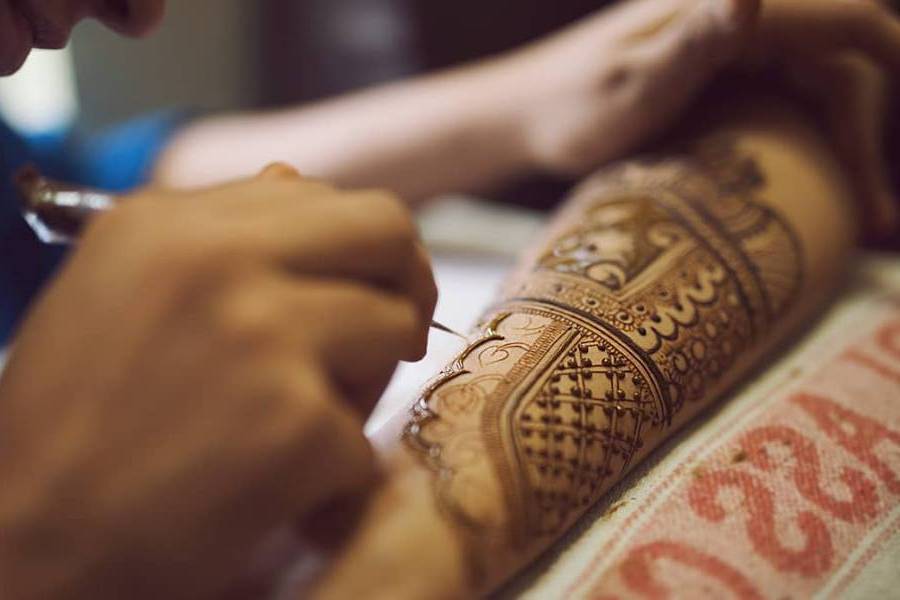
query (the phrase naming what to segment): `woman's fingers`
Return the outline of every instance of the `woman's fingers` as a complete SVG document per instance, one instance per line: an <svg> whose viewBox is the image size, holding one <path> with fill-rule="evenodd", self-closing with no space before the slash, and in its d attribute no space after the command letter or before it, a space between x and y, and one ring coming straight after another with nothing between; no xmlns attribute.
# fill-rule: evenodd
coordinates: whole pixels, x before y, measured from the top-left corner
<svg viewBox="0 0 900 600"><path fill-rule="evenodd" d="M624 133L620 135L621 147L630 148L633 140L640 143L656 132L661 131L694 100L700 92L741 49L753 23L752 16L758 6L757 0L711 0L707 2L681 2L679 11L673 13L662 25L650 19L644 23L633 23L631 39L636 41L626 54L626 62L631 65L632 76L623 83L623 91L619 96L621 108L632 116L625 124L616 124Z"/></svg>
<svg viewBox="0 0 900 600"><path fill-rule="evenodd" d="M631 44L641 44L658 36L660 32L669 28L696 4L690 0L635 0L621 3L596 17L609 19L612 38Z"/></svg>
<svg viewBox="0 0 900 600"><path fill-rule="evenodd" d="M758 37L752 43L748 53L769 55L787 51L808 56L821 57L822 53L847 50L859 50L878 63L900 74L900 20L886 7L880 3L869 0L767 0L765 4Z"/></svg>
<svg viewBox="0 0 900 600"><path fill-rule="evenodd" d="M647 72L648 88L661 93L664 89L668 99L666 105L672 104L672 98L683 98L686 102L705 83L717 74L721 67L734 58L751 32L753 20L747 15L755 14L756 0L712 0L699 3L684 11L664 29L635 49ZM672 112L679 110L678 106L666 109Z"/></svg>
<svg viewBox="0 0 900 600"><path fill-rule="evenodd" d="M888 173L884 150L884 123L886 116L887 80L900 74L900 21L888 7L888 3L875 0L765 0L759 27L742 56L751 66L779 68L789 76L788 84L811 99L819 107L835 148L852 179L863 213L867 237L880 238L896 230L900 216Z"/></svg>

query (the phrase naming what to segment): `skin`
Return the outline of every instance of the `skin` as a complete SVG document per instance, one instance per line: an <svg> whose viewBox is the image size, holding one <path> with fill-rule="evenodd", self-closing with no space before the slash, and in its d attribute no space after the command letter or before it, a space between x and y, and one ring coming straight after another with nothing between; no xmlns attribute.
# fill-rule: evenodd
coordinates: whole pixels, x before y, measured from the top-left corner
<svg viewBox="0 0 900 600"><path fill-rule="evenodd" d="M220 590L248 559L268 531L292 522L301 523L328 503L364 492L378 478L373 453L362 432L364 420L399 361L421 358L437 293L406 209L393 196L380 192L342 192L321 183L304 181L287 167L274 166L256 178L182 196L149 192L133 197L127 206L94 220L64 272L47 289L20 331L0 387L0 478L5 482L0 504L0 575L9 598L203 597Z"/></svg>
<svg viewBox="0 0 900 600"><path fill-rule="evenodd" d="M398 361L420 356L435 299L434 283L407 213L390 193L349 191L299 177L290 167L279 166L240 181L192 191L144 191L90 227L81 245L22 326L0 387L0 576L10 598L201 597L221 591L271 530L286 524L320 522L318 509L378 488L378 517L397 517L398 527L445 533L427 494L428 473L404 466L386 489L375 487L378 469L360 425ZM272 115L273 121L236 119L206 141L222 148L236 140L262 157L278 153L300 168L344 183L389 186L417 199L441 188L478 189L510 177L524 168L574 173L625 152L649 133L641 123L662 128L722 64L705 65L709 54L726 56L756 2L719 2L716 10L696 8L696 2L657 3L644 0L485 65L309 109L316 112ZM77 21L91 15L128 34L150 31L160 16L161 1L4 0L0 4L0 70L14 72L31 46L60 47ZM873 4L847 23L853 34L825 44L826 50L858 52L881 77L892 64L895 27L880 25L887 16ZM789 42L810 31L809 44L832 39L845 2L785 2L770 4L808 8L807 19L786 20L763 7L757 43L767 42L771 24L790 24ZM458 591L464 556L439 545L430 579ZM262 165L219 163L213 169L177 156L175 145L162 167L194 164L201 179L231 178L253 172ZM530 92L512 117L481 101L493 84L508 94L508 84ZM413 549L382 546L382 529L366 523L357 536L408 561ZM871 122L861 118L841 138L875 150ZM655 98L678 83L671 109L648 112L641 99ZM264 146L284 137L309 141L301 155L294 146ZM366 581L374 573L364 559L348 583ZM392 122L369 118L383 101L382 113L409 115ZM376 123L362 154L358 141L366 123ZM334 572L355 569L352 550ZM484 167L466 161L483 147ZM778 54L758 59L765 66L783 61ZM533 85L549 75L558 78L553 86ZM274 126L293 135L268 136ZM635 76L620 78L623 63Z"/></svg>
<svg viewBox="0 0 900 600"><path fill-rule="evenodd" d="M891 3L871 0L832 2L812 2L804 0L766 0L758 31L741 60L751 70L768 69L777 73L785 87L819 115L830 141L851 179L856 197L863 207L863 235L870 242L896 235L900 220L900 206L891 182L891 168L885 160L883 132L889 109L888 88L900 72L900 22L889 12Z"/></svg>
<svg viewBox="0 0 900 600"><path fill-rule="evenodd" d="M691 340L703 338L711 325L720 345L708 349L721 369L711 375L700 359L686 368L702 374L700 388L672 380L681 400L668 404L671 423L646 421L636 445L621 440L635 454L623 461L622 450L582 450L599 456L583 470L578 448L568 437L542 441L536 433L520 438L520 447L507 441L527 428L543 428L541 418L561 417L560 432L579 411L566 409L575 391L550 396L563 401L562 408L537 410L532 402L527 424L513 407L545 397L548 383L532 384L546 373L536 331L548 336L550 320L526 311L536 308L556 317L564 332L549 336L558 341L575 332L558 307L593 290L606 298L619 298L619 293L570 275L569 266L554 274L546 265L565 258L565 233L591 220L595 203L622 198L661 200L649 178L694 178L682 163L666 166L626 161L596 175L562 209L542 240L528 254L484 322L511 312L496 328L502 338L484 341L486 324L473 335L471 352L462 360L463 374L446 380L425 397L430 416L402 419L423 428L419 434L389 432L384 453L391 470L381 491L373 497L360 526L312 589L317 598L461 598L487 594L553 544L592 504L671 435L749 373L813 315L839 283L859 229L850 186L828 144L801 112L773 97L746 94L722 97L702 107L695 120L705 127L688 138L703 145L708 136L731 141L739 156L753 158L760 178L753 202L774 209L796 247L776 241L768 228L751 243L774 268L775 296L784 295L764 326L764 335L746 337L723 331L720 310L731 324L741 321L745 308L726 308L724 292L700 309L679 294L702 294L702 273L711 258L695 261L678 250L641 268L623 291L625 311L657 284L700 317L685 319L663 352L640 355L663 373L672 373L671 353L690 354ZM564 357L548 364L564 373L556 385L564 391L577 385L593 390L592 401L603 403L610 385L599 370L592 379L567 379L572 367ZM549 470L538 473L532 465L541 463L540 450L565 452L554 465L568 467L570 457L590 479L579 484ZM609 248L637 248L653 237L638 238L627 229L611 228L592 239L602 253ZM569 295L550 293L551 303L506 298L541 296L540 280L580 286ZM675 299L645 305L664 317L656 327L671 334L667 324ZM690 200L711 207L726 200L692 186ZM599 319L628 339L641 339L611 318ZM598 406L588 419L602 429L609 423ZM594 473L609 455L613 469L603 476ZM621 403L631 400L630 369ZM681 152L667 151L662 157L681 161ZM557 513L575 494L577 506ZM670 389L668 379L658 379L662 389ZM615 401L600 405L614 413ZM604 342L617 337L597 333ZM585 256L584 244L573 257ZM630 436L628 425L618 435ZM615 183L630 175L630 183ZM593 367L601 367L598 352Z"/></svg>

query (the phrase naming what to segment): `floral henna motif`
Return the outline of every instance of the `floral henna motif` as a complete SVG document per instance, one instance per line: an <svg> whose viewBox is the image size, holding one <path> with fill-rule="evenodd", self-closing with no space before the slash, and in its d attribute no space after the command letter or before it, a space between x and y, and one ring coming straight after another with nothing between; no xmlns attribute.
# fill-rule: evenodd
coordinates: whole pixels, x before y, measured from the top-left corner
<svg viewBox="0 0 900 600"><path fill-rule="evenodd" d="M759 197L765 182L753 160L736 156L727 145L712 144L686 158L630 163L599 173L578 190L551 227L546 241L507 285L480 338L422 395L404 437L436 474L436 495L443 510L462 528L479 553L497 545L533 544L546 536L555 537L608 489L640 452L650 431L660 439L686 404L699 401L792 303L802 282L802 253L794 232Z"/></svg>

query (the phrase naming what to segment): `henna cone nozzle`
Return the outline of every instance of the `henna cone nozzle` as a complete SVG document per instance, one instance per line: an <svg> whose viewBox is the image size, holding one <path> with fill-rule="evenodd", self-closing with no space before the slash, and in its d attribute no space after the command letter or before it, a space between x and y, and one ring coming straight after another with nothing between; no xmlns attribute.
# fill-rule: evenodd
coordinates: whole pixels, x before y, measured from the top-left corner
<svg viewBox="0 0 900 600"><path fill-rule="evenodd" d="M113 207L117 201L116 196L93 190L82 189L52 181L44 177L33 166L26 166L18 171L14 177L14 183L20 197L23 216L41 241L50 244L68 244L74 242L83 227L92 217Z"/></svg>

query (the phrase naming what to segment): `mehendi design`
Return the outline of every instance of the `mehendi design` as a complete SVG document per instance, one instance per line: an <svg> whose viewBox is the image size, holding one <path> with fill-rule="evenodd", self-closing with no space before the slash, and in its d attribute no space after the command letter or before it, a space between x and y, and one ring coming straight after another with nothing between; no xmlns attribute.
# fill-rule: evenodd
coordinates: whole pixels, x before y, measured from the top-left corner
<svg viewBox="0 0 900 600"><path fill-rule="evenodd" d="M792 303L802 282L803 259L798 240L787 224L758 198L765 180L752 159L738 157L727 144L713 144L682 158L628 163L601 172L579 188L549 230L546 240L507 284L497 305L488 313L483 335L421 396L404 437L435 473L436 496L441 507L481 550L498 545L532 544L547 536L556 536L594 502L634 460L649 432L665 432L686 404L700 401L734 363Z"/></svg>

